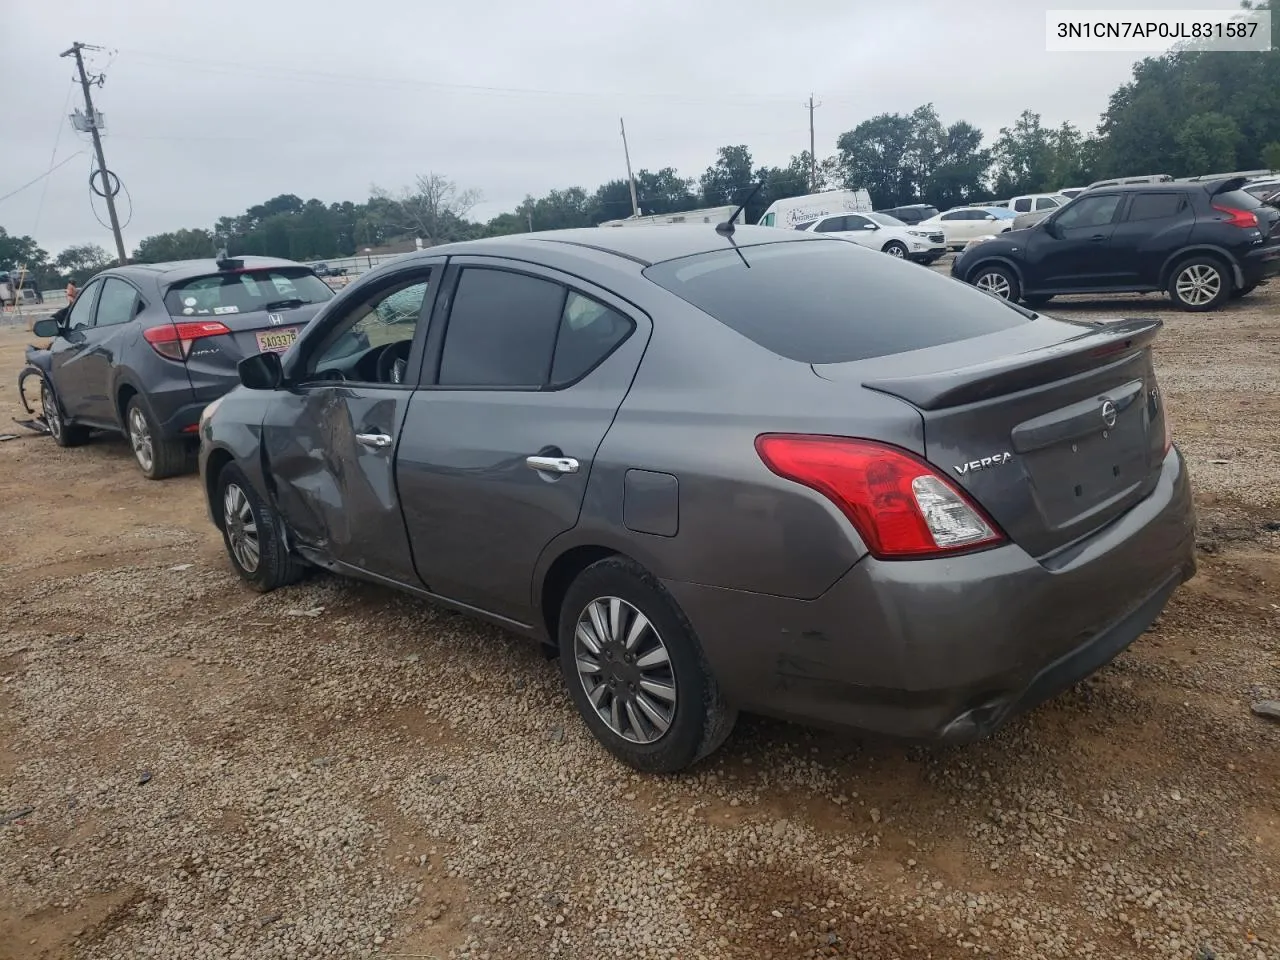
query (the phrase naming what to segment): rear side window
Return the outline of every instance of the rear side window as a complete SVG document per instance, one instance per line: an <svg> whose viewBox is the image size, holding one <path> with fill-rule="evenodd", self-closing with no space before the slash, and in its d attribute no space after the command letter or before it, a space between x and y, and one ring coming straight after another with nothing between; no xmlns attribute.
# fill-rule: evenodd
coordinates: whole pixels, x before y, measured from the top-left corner
<svg viewBox="0 0 1280 960"><path fill-rule="evenodd" d="M306 267L281 267L222 272L179 282L170 287L163 299L169 314L174 317L209 316L263 311L277 306L319 303L332 299L333 293L327 284Z"/></svg>
<svg viewBox="0 0 1280 960"><path fill-rule="evenodd" d="M816 222L816 220L808 220L795 224L794 229L800 231L806 230Z"/></svg>
<svg viewBox="0 0 1280 960"><path fill-rule="evenodd" d="M713 252L656 264L643 271L648 278L773 353L803 363L829 363L854 361L930 347L992 333L1032 321L1027 316L973 287L926 270L888 282L881 254L847 243L817 240L767 244Z"/></svg>
<svg viewBox="0 0 1280 960"><path fill-rule="evenodd" d="M1029 212L1031 209L1031 198L1018 198L1014 204L1014 209L1018 212Z"/></svg>
<svg viewBox="0 0 1280 960"><path fill-rule="evenodd" d="M461 273L449 318L438 381L441 386L508 388L539 388L569 384L583 376L610 354L635 329L632 320L592 299L552 281L496 269L469 267Z"/></svg>
<svg viewBox="0 0 1280 960"><path fill-rule="evenodd" d="M1126 217L1126 221L1137 221L1169 218L1178 214L1185 206L1185 198L1183 194L1175 193L1135 193Z"/></svg>
<svg viewBox="0 0 1280 960"><path fill-rule="evenodd" d="M839 232L850 228L845 225L848 218L841 216L827 218L821 221L816 228L816 232Z"/></svg>
<svg viewBox="0 0 1280 960"><path fill-rule="evenodd" d="M135 289L129 284L117 278L109 277L104 281L97 308L95 326L102 327L126 323L132 320L136 312L137 296Z"/></svg>

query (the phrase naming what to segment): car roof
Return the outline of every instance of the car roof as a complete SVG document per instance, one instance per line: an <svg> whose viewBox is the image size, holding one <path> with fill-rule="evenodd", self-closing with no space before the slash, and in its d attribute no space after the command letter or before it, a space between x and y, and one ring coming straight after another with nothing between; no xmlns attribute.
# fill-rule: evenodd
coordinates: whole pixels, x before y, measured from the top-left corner
<svg viewBox="0 0 1280 960"><path fill-rule="evenodd" d="M131 264L110 268L98 275L146 276L162 284L169 285L191 279L223 272L220 268L216 259L208 258L145 264ZM305 264L290 260L270 257L244 256L231 258L243 262L241 269L259 269L275 267L306 268Z"/></svg>
<svg viewBox="0 0 1280 960"><path fill-rule="evenodd" d="M1241 177L1204 181L1179 181L1134 183L1128 184L1122 183L1090 188L1087 192L1092 195L1120 192L1155 193L1165 193L1173 191L1199 190L1213 194L1238 189L1246 184L1247 180Z"/></svg>
<svg viewBox="0 0 1280 960"><path fill-rule="evenodd" d="M501 236L453 243L413 252L397 259L400 264L427 257L445 255L454 256L495 254L509 256L513 250L522 250L536 256L549 244L583 248L617 256L644 266L727 248L732 244L741 247L780 242L820 242L823 238L801 232L772 227L736 226L731 238L718 233L713 224L655 224L629 227L604 227L580 228Z"/></svg>

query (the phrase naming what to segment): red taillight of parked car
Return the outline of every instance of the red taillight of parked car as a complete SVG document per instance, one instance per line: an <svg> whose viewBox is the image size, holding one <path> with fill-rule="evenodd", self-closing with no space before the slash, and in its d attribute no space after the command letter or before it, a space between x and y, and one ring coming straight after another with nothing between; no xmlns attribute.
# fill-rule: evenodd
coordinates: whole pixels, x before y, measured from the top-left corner
<svg viewBox="0 0 1280 960"><path fill-rule="evenodd" d="M1253 212L1227 206L1220 206L1215 204L1212 209L1228 215L1228 219L1223 222L1227 225L1243 228L1258 228L1259 220Z"/></svg>
<svg viewBox="0 0 1280 960"><path fill-rule="evenodd" d="M929 464L900 448L865 440L817 435L765 434L756 438L756 450L763 461L775 474L817 490L834 503L852 523L874 556L884 559L904 559L943 555L1004 542L1004 537L980 508Z"/></svg>
<svg viewBox="0 0 1280 960"><path fill-rule="evenodd" d="M191 344L198 339L232 333L230 329L221 321L181 321L149 328L143 331L144 338L160 355L173 360L185 361L189 354Z"/></svg>

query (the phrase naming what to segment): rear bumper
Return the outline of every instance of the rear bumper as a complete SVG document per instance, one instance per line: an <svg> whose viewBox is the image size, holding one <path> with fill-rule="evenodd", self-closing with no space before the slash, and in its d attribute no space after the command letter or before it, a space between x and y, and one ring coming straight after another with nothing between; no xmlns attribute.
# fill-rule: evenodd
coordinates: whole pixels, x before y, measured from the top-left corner
<svg viewBox="0 0 1280 960"><path fill-rule="evenodd" d="M1241 258L1241 270L1246 284L1253 284L1280 275L1280 243L1274 243L1250 251Z"/></svg>
<svg viewBox="0 0 1280 960"><path fill-rule="evenodd" d="M1010 717L1062 691L1114 658L1146 630L1178 585L1195 574L1194 512L1185 464L1175 448L1166 459L1157 488L1149 498L1088 539L1042 565L1014 544L957 558L896 562L864 558L822 596L808 602L679 582L665 583L700 636L706 657L727 698L744 709L820 725L859 730L922 741L964 742L990 733Z"/></svg>

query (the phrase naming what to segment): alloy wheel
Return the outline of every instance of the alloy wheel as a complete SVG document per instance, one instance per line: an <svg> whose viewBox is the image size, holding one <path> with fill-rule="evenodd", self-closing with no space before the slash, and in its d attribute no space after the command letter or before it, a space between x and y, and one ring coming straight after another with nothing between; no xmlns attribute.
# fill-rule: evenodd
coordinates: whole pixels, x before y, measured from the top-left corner
<svg viewBox="0 0 1280 960"><path fill-rule="evenodd" d="M888 247L886 251L889 255L900 259L905 257L905 250L899 245L894 244Z"/></svg>
<svg viewBox="0 0 1280 960"><path fill-rule="evenodd" d="M42 411L46 425L52 438L57 442L61 439L63 425L57 403L52 391L47 382L42 382L41 389L41 399Z"/></svg>
<svg viewBox="0 0 1280 960"><path fill-rule="evenodd" d="M1004 299L1009 299L1011 291L1010 284L1007 278L999 273L992 272L981 275L975 282L975 286L984 291Z"/></svg>
<svg viewBox="0 0 1280 960"><path fill-rule="evenodd" d="M136 459L143 470L148 472L152 470L154 465L154 454L152 437L144 414L140 407L135 406L129 414L129 437Z"/></svg>
<svg viewBox="0 0 1280 960"><path fill-rule="evenodd" d="M1222 285L1222 276L1219 270L1207 264L1191 264L1179 273L1175 286L1179 299L1191 306L1202 306L1210 302L1219 295Z"/></svg>
<svg viewBox="0 0 1280 960"><path fill-rule="evenodd" d="M243 490L236 483L228 483L224 490L223 504L224 508L224 527L231 551L236 561L246 573L252 574L257 570L260 559L260 547L257 524L248 499Z"/></svg>
<svg viewBox="0 0 1280 960"><path fill-rule="evenodd" d="M613 733L633 743L649 744L663 738L673 722L677 706L677 694L673 666L666 646L653 623L640 611L625 600L609 596L595 599L588 603L578 618L574 640L574 653L578 675L592 707Z"/></svg>

